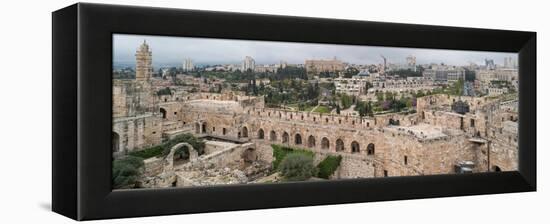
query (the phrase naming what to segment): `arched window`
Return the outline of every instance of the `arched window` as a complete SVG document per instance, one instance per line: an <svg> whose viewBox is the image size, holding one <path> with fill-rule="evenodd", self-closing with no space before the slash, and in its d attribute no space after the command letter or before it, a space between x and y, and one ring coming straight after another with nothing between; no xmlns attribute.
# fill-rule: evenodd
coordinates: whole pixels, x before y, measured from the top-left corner
<svg viewBox="0 0 550 224"><path fill-rule="evenodd" d="M277 140L277 136L275 131L272 130L270 133L270 140L272 141L276 141Z"/></svg>
<svg viewBox="0 0 550 224"><path fill-rule="evenodd" d="M301 145L302 143L302 139L300 134L295 134L295 144L297 145Z"/></svg>
<svg viewBox="0 0 550 224"><path fill-rule="evenodd" d="M114 132L112 132L112 152L118 152L120 149L120 138L118 133Z"/></svg>
<svg viewBox="0 0 550 224"><path fill-rule="evenodd" d="M207 124L205 121L202 125L202 133L206 133L207 128Z"/></svg>
<svg viewBox="0 0 550 224"><path fill-rule="evenodd" d="M286 132L284 132L282 136L282 143L288 143L289 141L289 134Z"/></svg>
<svg viewBox="0 0 550 224"><path fill-rule="evenodd" d="M369 143L371 144L368 144L367 149L367 155L374 155L375 153L375 145L373 143Z"/></svg>
<svg viewBox="0 0 550 224"><path fill-rule="evenodd" d="M248 136L248 131L247 127L243 127L242 130L242 137L247 138Z"/></svg>
<svg viewBox="0 0 550 224"><path fill-rule="evenodd" d="M160 108L160 113L162 114L162 118L165 119L166 119L166 115L167 113L165 109L164 108Z"/></svg>
<svg viewBox="0 0 550 224"><path fill-rule="evenodd" d="M315 137L311 135L308 137L308 147L313 148L314 148L316 144L315 141Z"/></svg>
<svg viewBox="0 0 550 224"><path fill-rule="evenodd" d="M264 139L264 133L263 129L259 129L258 134L258 139Z"/></svg>
<svg viewBox="0 0 550 224"><path fill-rule="evenodd" d="M330 144L329 140L325 137L322 138L321 147L323 149L329 149Z"/></svg>
<svg viewBox="0 0 550 224"><path fill-rule="evenodd" d="M360 151L360 147L358 142L354 141L351 143L351 147L352 153L359 153Z"/></svg>
<svg viewBox="0 0 550 224"><path fill-rule="evenodd" d="M336 144L336 151L344 151L345 147L344 148L344 143L341 139L337 139Z"/></svg>

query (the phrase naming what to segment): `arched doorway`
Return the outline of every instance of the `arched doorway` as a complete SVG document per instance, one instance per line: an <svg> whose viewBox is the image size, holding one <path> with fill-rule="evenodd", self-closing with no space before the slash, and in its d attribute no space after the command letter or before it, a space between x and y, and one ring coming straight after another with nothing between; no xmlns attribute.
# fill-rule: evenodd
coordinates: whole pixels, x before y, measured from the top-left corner
<svg viewBox="0 0 550 224"><path fill-rule="evenodd" d="M114 132L112 132L112 152L118 152L120 149L120 138L118 133Z"/></svg>
<svg viewBox="0 0 550 224"><path fill-rule="evenodd" d="M374 155L375 153L375 145L373 143L369 143L371 144L368 144L367 149L367 155Z"/></svg>
<svg viewBox="0 0 550 224"><path fill-rule="evenodd" d="M171 148L168 154L165 158L165 162L166 160L167 164L165 167L165 169L173 170L175 165L183 163L190 161L194 161L198 157L198 153L189 143L183 142L175 145Z"/></svg>
<svg viewBox="0 0 550 224"><path fill-rule="evenodd" d="M342 151L344 151L345 147L344 148L344 143L341 139L337 139L336 144L336 150L337 152Z"/></svg>
<svg viewBox="0 0 550 224"><path fill-rule="evenodd" d="M329 149L330 144L329 140L325 137L323 137L321 143L321 148L324 149Z"/></svg>
<svg viewBox="0 0 550 224"><path fill-rule="evenodd" d="M181 146L177 148L174 152L173 156L173 160L174 164L181 164L182 162L186 162L189 160L190 156L190 151L189 146L185 145L181 145Z"/></svg>
<svg viewBox="0 0 550 224"><path fill-rule="evenodd" d="M295 134L295 144L297 145L301 145L302 143L302 139L300 134Z"/></svg>
<svg viewBox="0 0 550 224"><path fill-rule="evenodd" d="M282 136L282 143L288 143L289 141L289 134L286 132L284 132Z"/></svg>
<svg viewBox="0 0 550 224"><path fill-rule="evenodd" d="M277 136L275 131L272 130L270 133L270 140L272 141L276 141L277 140Z"/></svg>
<svg viewBox="0 0 550 224"><path fill-rule="evenodd" d="M258 134L258 139L264 139L264 133L263 129L259 129Z"/></svg>
<svg viewBox="0 0 550 224"><path fill-rule="evenodd" d="M242 130L242 136L243 138L247 138L248 136L248 131L247 127L243 127Z"/></svg>
<svg viewBox="0 0 550 224"><path fill-rule="evenodd" d="M202 133L206 133L207 128L207 124L205 121L202 125L202 130L201 131Z"/></svg>
<svg viewBox="0 0 550 224"><path fill-rule="evenodd" d="M167 118L166 114L167 116L167 112L164 108L160 108L160 112L162 116L163 119L166 119Z"/></svg>
<svg viewBox="0 0 550 224"><path fill-rule="evenodd" d="M200 133L200 128L201 128L199 123L195 123L195 133L198 134Z"/></svg>
<svg viewBox="0 0 550 224"><path fill-rule="evenodd" d="M492 167L493 172L501 172L502 171L500 167L495 165Z"/></svg>
<svg viewBox="0 0 550 224"><path fill-rule="evenodd" d="M358 142L354 141L351 143L351 147L352 153L359 153L360 151L360 147Z"/></svg>
<svg viewBox="0 0 550 224"><path fill-rule="evenodd" d="M313 148L315 147L315 137L311 135L308 137L308 147Z"/></svg>

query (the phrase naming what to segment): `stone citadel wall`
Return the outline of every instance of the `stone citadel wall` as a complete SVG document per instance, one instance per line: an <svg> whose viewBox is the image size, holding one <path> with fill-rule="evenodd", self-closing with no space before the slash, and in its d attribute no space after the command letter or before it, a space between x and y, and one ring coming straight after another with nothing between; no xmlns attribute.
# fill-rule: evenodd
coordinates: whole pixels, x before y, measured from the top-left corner
<svg viewBox="0 0 550 224"><path fill-rule="evenodd" d="M266 161L272 160L270 144L280 144L308 149L316 152L321 156L336 154L343 156L342 164L336 175L342 178L385 176L420 175L453 173L455 165L462 161L471 161L476 164L475 171L484 171L493 166L498 166L500 170L517 170L517 162L508 162L517 158L517 147L510 147L502 141L493 140L491 145L468 141L473 136L488 137L488 132L496 139L504 138L491 133L491 128L486 127L488 119L483 110L486 103L484 98L452 97L441 95L423 97L418 99L418 114L389 114L366 118L364 117L303 112L264 108L263 98L239 95L231 92L219 93L195 93L159 100L158 107L160 111L146 120L132 119L133 124L115 124L114 131L125 136L139 136L133 140L123 141L121 149L130 150L160 142L163 133L189 127L197 134L204 136L212 136L235 141L252 141L257 145L259 158ZM431 136L413 136L388 125L397 122L400 127L410 127L414 130L419 125L426 124L439 128L436 132L442 132L444 137L438 138ZM467 102L475 112L462 115L433 108L446 107L459 99ZM494 158L487 158L486 154L489 147Z"/></svg>

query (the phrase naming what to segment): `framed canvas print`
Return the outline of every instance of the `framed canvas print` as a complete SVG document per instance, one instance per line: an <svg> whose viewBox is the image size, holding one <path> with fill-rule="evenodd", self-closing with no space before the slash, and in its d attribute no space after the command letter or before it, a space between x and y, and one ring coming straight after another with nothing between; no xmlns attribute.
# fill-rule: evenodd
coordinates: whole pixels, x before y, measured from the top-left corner
<svg viewBox="0 0 550 224"><path fill-rule="evenodd" d="M536 33L529 32L262 15L78 3L53 13L53 211L80 220L297 206L536 191Z"/></svg>

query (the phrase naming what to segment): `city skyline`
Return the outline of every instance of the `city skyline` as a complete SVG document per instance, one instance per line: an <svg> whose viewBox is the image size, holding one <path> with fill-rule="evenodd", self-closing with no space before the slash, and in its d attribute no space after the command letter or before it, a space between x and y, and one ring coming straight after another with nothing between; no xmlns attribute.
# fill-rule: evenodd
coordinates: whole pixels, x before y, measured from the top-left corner
<svg viewBox="0 0 550 224"><path fill-rule="evenodd" d="M153 64L157 66L162 65L181 65L184 59L191 58L196 65L233 64L240 64L246 56L253 57L257 64L274 64L284 61L290 64L303 64L306 59L338 59L351 64L382 64L382 56L386 57L391 64L406 64L406 57L412 55L416 57L417 64L445 63L443 64L462 66L472 63L483 65L485 59L492 59L497 65L503 65L505 58L511 57L513 61L517 61L517 53L471 51L432 49L406 48L327 44L290 42L201 38L154 36L144 35L113 34L113 65L135 65L135 51L140 44L146 41L154 52Z"/></svg>

